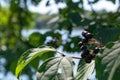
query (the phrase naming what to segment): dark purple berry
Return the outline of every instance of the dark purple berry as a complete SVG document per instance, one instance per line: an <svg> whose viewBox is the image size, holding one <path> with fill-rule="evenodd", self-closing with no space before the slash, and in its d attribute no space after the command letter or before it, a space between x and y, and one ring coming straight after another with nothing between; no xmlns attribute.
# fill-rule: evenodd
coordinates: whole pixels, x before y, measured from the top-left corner
<svg viewBox="0 0 120 80"><path fill-rule="evenodd" d="M81 58L85 58L86 56L87 55L82 53L81 56Z"/></svg>
<svg viewBox="0 0 120 80"><path fill-rule="evenodd" d="M83 40L82 38L82 43L87 43L88 41L88 39L84 38Z"/></svg>
<svg viewBox="0 0 120 80"><path fill-rule="evenodd" d="M87 31L83 31L82 34L83 37L86 37L86 35L88 32Z"/></svg>
<svg viewBox="0 0 120 80"><path fill-rule="evenodd" d="M93 59L93 56L90 54L89 53L86 57L86 59L90 59L89 60Z"/></svg>
<svg viewBox="0 0 120 80"><path fill-rule="evenodd" d="M84 58L89 54L89 50L86 49L82 51L81 56L83 58Z"/></svg>
<svg viewBox="0 0 120 80"><path fill-rule="evenodd" d="M87 33L85 37L88 39L89 39L93 38L93 34L89 33Z"/></svg>
<svg viewBox="0 0 120 80"><path fill-rule="evenodd" d="M80 48L83 44L81 41L80 41L78 44Z"/></svg>
<svg viewBox="0 0 120 80"><path fill-rule="evenodd" d="M93 58L97 57L96 56L96 54L92 54Z"/></svg>
<svg viewBox="0 0 120 80"><path fill-rule="evenodd" d="M87 46L82 45L81 48L81 50L83 50L87 49Z"/></svg>
<svg viewBox="0 0 120 80"><path fill-rule="evenodd" d="M97 47L95 47L94 52L96 55L99 51L99 48Z"/></svg>
<svg viewBox="0 0 120 80"><path fill-rule="evenodd" d="M91 63L92 60L85 59L86 64L87 63Z"/></svg>
<svg viewBox="0 0 120 80"><path fill-rule="evenodd" d="M83 49L83 53L87 55L89 54L89 50L85 49L84 51Z"/></svg>
<svg viewBox="0 0 120 80"><path fill-rule="evenodd" d="M93 34L90 33L86 31L83 31L82 34L82 36L88 39L89 39L93 38Z"/></svg>
<svg viewBox="0 0 120 80"><path fill-rule="evenodd" d="M93 58L93 56L89 54L85 57L85 62L88 63L90 63Z"/></svg>

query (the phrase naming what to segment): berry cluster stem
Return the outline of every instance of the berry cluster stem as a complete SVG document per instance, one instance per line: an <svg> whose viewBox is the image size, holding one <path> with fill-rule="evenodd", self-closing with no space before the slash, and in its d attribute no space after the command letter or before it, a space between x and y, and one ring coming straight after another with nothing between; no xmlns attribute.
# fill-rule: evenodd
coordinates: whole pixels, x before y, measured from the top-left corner
<svg viewBox="0 0 120 80"><path fill-rule="evenodd" d="M77 59L83 59L81 57L71 56L72 58Z"/></svg>

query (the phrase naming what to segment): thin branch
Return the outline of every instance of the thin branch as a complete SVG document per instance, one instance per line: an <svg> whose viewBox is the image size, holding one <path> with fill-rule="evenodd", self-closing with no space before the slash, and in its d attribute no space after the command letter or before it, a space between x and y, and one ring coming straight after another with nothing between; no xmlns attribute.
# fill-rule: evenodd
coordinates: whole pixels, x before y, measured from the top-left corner
<svg viewBox="0 0 120 80"><path fill-rule="evenodd" d="M78 59L83 59L81 57L71 56L70 55L71 58ZM57 51L55 51L61 55L62 56L67 56L61 52Z"/></svg>
<svg viewBox="0 0 120 80"><path fill-rule="evenodd" d="M92 5L89 0L87 0L89 5L90 5L92 12L95 13L95 12Z"/></svg>
<svg viewBox="0 0 120 80"><path fill-rule="evenodd" d="M75 59L83 59L80 57L70 56Z"/></svg>

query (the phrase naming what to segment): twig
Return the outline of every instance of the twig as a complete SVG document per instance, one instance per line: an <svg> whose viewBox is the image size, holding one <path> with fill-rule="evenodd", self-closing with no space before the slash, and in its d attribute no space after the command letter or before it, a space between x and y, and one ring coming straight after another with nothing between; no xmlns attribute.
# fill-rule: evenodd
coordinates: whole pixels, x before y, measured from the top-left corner
<svg viewBox="0 0 120 80"><path fill-rule="evenodd" d="M70 55L71 58L78 59L83 59L81 57L71 56ZM57 51L55 51L61 55L62 56L67 56L61 52Z"/></svg>
<svg viewBox="0 0 120 80"><path fill-rule="evenodd" d="M79 57L72 56L72 58L77 59L81 59L83 58Z"/></svg>
<svg viewBox="0 0 120 80"><path fill-rule="evenodd" d="M87 0L89 5L90 5L92 12L95 13L95 12L92 5L89 0Z"/></svg>

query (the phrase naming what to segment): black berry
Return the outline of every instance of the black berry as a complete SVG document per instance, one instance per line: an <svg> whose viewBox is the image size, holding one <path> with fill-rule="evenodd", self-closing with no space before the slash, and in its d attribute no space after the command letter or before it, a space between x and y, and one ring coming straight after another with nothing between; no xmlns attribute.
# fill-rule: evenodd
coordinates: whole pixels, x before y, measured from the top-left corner
<svg viewBox="0 0 120 80"><path fill-rule="evenodd" d="M89 54L89 50L86 49L82 51L81 56L83 58L84 58Z"/></svg>
<svg viewBox="0 0 120 80"><path fill-rule="evenodd" d="M87 57L85 56L87 55L82 53L81 56L83 58Z"/></svg>
<svg viewBox="0 0 120 80"><path fill-rule="evenodd" d="M93 58L97 57L96 56L96 54L92 54Z"/></svg>
<svg viewBox="0 0 120 80"><path fill-rule="evenodd" d="M90 63L93 58L93 56L89 54L85 57L85 62L88 63Z"/></svg>
<svg viewBox="0 0 120 80"><path fill-rule="evenodd" d="M85 60L86 63L89 63L93 60L86 59Z"/></svg>
<svg viewBox="0 0 120 80"><path fill-rule="evenodd" d="M87 49L87 46L82 45L81 48L81 50L83 50Z"/></svg>
<svg viewBox="0 0 120 80"><path fill-rule="evenodd" d="M81 41L80 41L78 44L80 48L83 44Z"/></svg>
<svg viewBox="0 0 120 80"><path fill-rule="evenodd" d="M82 32L82 36L84 37L81 42L79 42L78 44L80 46L80 49L81 49L82 53L81 53L81 58L83 58L85 60L86 63L90 63L92 61L92 59L94 59L99 51L99 48L96 43L92 43L93 34L90 33L86 31L84 31ZM89 48L87 48L87 44L88 44ZM95 47L94 50L93 47ZM94 44L95 46L93 46ZM89 42L91 42L89 43ZM91 45L92 44L92 45ZM89 45L90 45L90 46ZM95 46L96 46L96 47ZM92 48L92 49L91 48ZM88 50L89 49L89 50Z"/></svg>
<svg viewBox="0 0 120 80"><path fill-rule="evenodd" d="M89 60L93 59L93 56L90 54L89 53L86 57L86 59L90 59Z"/></svg>
<svg viewBox="0 0 120 80"><path fill-rule="evenodd" d="M87 33L85 37L88 39L89 39L93 38L93 34L89 33Z"/></svg>
<svg viewBox="0 0 120 80"><path fill-rule="evenodd" d="M87 31L83 31L82 34L83 37L86 37L86 35L88 32Z"/></svg>
<svg viewBox="0 0 120 80"><path fill-rule="evenodd" d="M99 51L99 48L97 47L95 47L94 52L96 55Z"/></svg>
<svg viewBox="0 0 120 80"><path fill-rule="evenodd" d="M82 38L82 43L87 43L88 41L88 39L84 38L83 40Z"/></svg>

